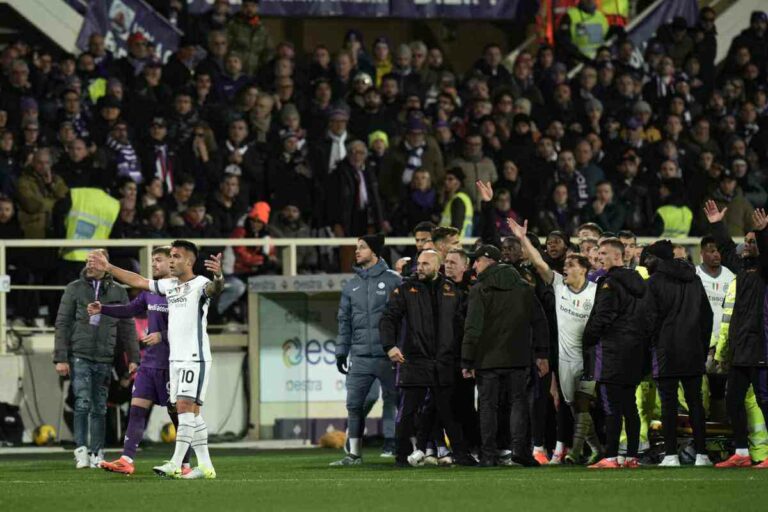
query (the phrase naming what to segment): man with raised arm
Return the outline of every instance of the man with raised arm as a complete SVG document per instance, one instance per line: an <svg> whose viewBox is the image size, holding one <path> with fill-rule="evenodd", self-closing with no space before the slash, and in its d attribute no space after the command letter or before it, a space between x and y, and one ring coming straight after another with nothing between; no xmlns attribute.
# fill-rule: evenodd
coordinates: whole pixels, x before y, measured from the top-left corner
<svg viewBox="0 0 768 512"><path fill-rule="evenodd" d="M89 254L88 260L90 267L108 272L117 280L132 287L144 290L167 297L169 313L168 334L170 349L170 402L176 404L179 421L175 449L172 459L154 468L155 473L163 477L192 479L214 479L216 475L208 450L208 431L200 411L204 401L210 377L211 361L210 341L207 332L207 314L210 300L220 294L225 284L221 271L221 253L205 261L205 268L214 275L214 281L194 274L193 267L198 255L197 245L185 240L176 240L171 244L170 279L152 280L110 264L102 253L95 251ZM182 476L181 465L185 454L190 446L194 449L198 464L190 473ZM100 314L102 304L95 302L89 305L89 314Z"/></svg>

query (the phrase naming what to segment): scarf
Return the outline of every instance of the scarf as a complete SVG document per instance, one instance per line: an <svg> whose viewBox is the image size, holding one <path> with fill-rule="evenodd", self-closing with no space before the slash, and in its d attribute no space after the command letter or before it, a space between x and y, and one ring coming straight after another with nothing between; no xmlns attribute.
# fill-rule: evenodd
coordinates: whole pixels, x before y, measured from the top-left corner
<svg viewBox="0 0 768 512"><path fill-rule="evenodd" d="M414 171L422 167L422 159L426 145L415 147L411 147L406 141L404 145L406 152L406 165L402 175L402 183L406 185L410 184Z"/></svg>
<svg viewBox="0 0 768 512"><path fill-rule="evenodd" d="M357 186L356 199L356 205L358 210L363 210L367 207L368 203L368 194L365 180L364 167L359 169L355 169L356 175Z"/></svg>
<svg viewBox="0 0 768 512"><path fill-rule="evenodd" d="M141 170L135 150L130 143L121 143L116 140L110 135L107 140L107 146L115 152L115 158L118 176L127 176L137 183L142 183L143 179Z"/></svg>
<svg viewBox="0 0 768 512"><path fill-rule="evenodd" d="M346 147L347 133L346 131L338 137L331 132L328 132L328 136L332 142L330 156L328 165L329 173L335 170L339 162L345 159L347 155Z"/></svg>
<svg viewBox="0 0 768 512"><path fill-rule="evenodd" d="M167 192L172 191L174 187L174 171L172 162L169 156L169 150L166 144L155 145L155 176L159 178L162 182L166 191Z"/></svg>

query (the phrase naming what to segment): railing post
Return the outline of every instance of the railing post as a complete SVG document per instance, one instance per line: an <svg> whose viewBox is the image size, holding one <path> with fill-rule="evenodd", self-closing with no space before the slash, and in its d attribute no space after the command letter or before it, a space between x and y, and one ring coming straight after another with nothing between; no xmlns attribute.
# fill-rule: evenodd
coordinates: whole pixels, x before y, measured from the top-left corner
<svg viewBox="0 0 768 512"><path fill-rule="evenodd" d="M152 275L151 268L151 255L153 248L153 244L148 244L143 246L139 249L140 265L140 274L150 279Z"/></svg>
<svg viewBox="0 0 768 512"><path fill-rule="evenodd" d="M289 245L283 246L281 250L282 254L282 263L283 275L288 277L297 275L297 250L295 243Z"/></svg>
<svg viewBox="0 0 768 512"><path fill-rule="evenodd" d="M0 354L4 354L6 351L6 346L7 314L7 293L0 293ZM6 264L6 247L4 243L0 243L0 275L5 275L7 271Z"/></svg>

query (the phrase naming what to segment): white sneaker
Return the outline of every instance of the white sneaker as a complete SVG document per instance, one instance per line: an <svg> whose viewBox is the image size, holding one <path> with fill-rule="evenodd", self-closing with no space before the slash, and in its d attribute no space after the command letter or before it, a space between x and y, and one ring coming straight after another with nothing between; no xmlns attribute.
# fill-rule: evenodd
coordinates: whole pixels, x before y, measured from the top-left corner
<svg viewBox="0 0 768 512"><path fill-rule="evenodd" d="M436 466L438 465L438 458L433 454L429 454L431 455L426 455L423 461L423 465Z"/></svg>
<svg viewBox="0 0 768 512"><path fill-rule="evenodd" d="M697 454L695 462L695 466L712 466L713 464L709 458L707 454Z"/></svg>
<svg viewBox="0 0 768 512"><path fill-rule="evenodd" d="M76 469L83 469L91 467L90 460L87 447L81 446L74 450L74 456L76 463Z"/></svg>
<svg viewBox="0 0 768 512"><path fill-rule="evenodd" d="M163 465L153 467L153 471L159 476L170 478L180 478L182 475L181 469L172 461L165 461Z"/></svg>
<svg viewBox="0 0 768 512"><path fill-rule="evenodd" d="M97 469L95 468L100 468L100 464L104 461L104 449L98 451L98 453L94 454L90 454L90 468Z"/></svg>
<svg viewBox="0 0 768 512"><path fill-rule="evenodd" d="M658 465L658 467L680 467L679 455L666 455L662 461Z"/></svg>
<svg viewBox="0 0 768 512"><path fill-rule="evenodd" d="M450 453L448 454L443 456L439 458L438 459L438 465L441 466L450 466L454 464L454 460L451 454Z"/></svg>
<svg viewBox="0 0 768 512"><path fill-rule="evenodd" d="M216 479L216 473L213 467L202 467L198 466L198 467L193 468L190 472L185 475L181 476L182 479L187 479L191 480L196 479Z"/></svg>
<svg viewBox="0 0 768 512"><path fill-rule="evenodd" d="M410 465L414 467L419 467L424 465L424 461L426 456L422 450L416 449L412 454L407 457L407 460Z"/></svg>

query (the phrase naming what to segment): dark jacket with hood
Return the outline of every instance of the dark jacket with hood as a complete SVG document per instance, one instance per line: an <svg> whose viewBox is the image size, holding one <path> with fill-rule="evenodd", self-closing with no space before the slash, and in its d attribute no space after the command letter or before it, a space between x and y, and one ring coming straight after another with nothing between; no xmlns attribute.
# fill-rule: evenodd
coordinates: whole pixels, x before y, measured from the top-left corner
<svg viewBox="0 0 768 512"><path fill-rule="evenodd" d="M404 281L393 290L386 308L379 323L381 341L385 353L395 346L399 347L406 361L398 366L396 376L398 386L406 387L441 386L453 385L455 379L456 337L460 335L462 316L462 295L450 280L439 275L434 281L422 282L414 277Z"/></svg>
<svg viewBox="0 0 768 512"><path fill-rule="evenodd" d="M470 289L469 300L462 347L462 368L481 370L507 368L529 368L534 358L547 359L549 350L549 328L541 305L535 295L533 288L526 283L512 266L497 263L479 274L477 284Z"/></svg>
<svg viewBox="0 0 768 512"><path fill-rule="evenodd" d="M599 280L594 307L586 326L583 339L585 349L595 348L592 357L585 357L585 372L591 373L596 381L600 382L625 385L636 385L641 381L648 337L648 324L643 299L646 293L646 284L636 271L624 268L615 267Z"/></svg>
<svg viewBox="0 0 768 512"><path fill-rule="evenodd" d="M713 316L709 301L701 281L696 274L695 268L684 259L660 260L657 267L648 280L649 317L646 322L654 329L651 339L651 363L654 378L703 375L705 371L705 364L711 336Z"/></svg>
<svg viewBox="0 0 768 512"><path fill-rule="evenodd" d="M733 366L768 366L768 330L765 323L768 306L768 291L766 287L768 280L768 228L756 233L759 257L741 258L736 251L736 245L731 238L724 222L709 225L722 257L723 264L736 274L736 298L732 315L730 320L729 341L730 361Z"/></svg>
<svg viewBox="0 0 768 512"><path fill-rule="evenodd" d="M107 274L100 282L87 278L83 269L80 278L67 285L61 300L55 323L54 362L68 362L71 358L76 357L103 363L112 363L115 357L115 348L118 343L128 355L129 362L138 363L140 358L134 323L131 318L119 319L101 315L97 325L91 325L89 316L86 309L87 305L97 300L104 304L125 304L129 302L126 290L114 282L111 275ZM98 296L96 295L98 282Z"/></svg>

